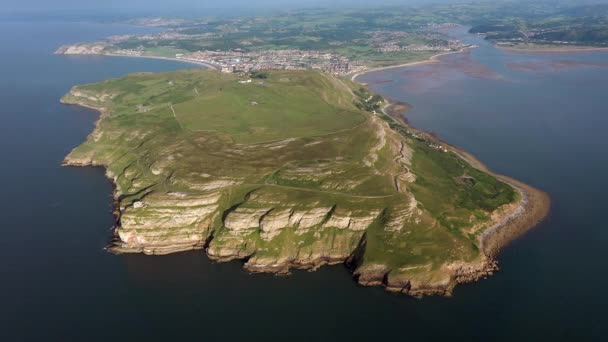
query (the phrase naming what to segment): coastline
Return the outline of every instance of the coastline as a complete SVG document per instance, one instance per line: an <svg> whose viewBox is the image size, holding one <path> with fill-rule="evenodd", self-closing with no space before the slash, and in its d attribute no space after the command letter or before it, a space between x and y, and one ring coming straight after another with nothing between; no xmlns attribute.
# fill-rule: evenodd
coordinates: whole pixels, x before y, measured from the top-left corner
<svg viewBox="0 0 608 342"><path fill-rule="evenodd" d="M85 158L79 158L77 159L72 156L72 151L78 147L74 147L64 158L61 165L63 167L100 167L105 169L104 173L107 180L109 180L112 186L112 213L114 217L114 227L112 227L112 237L107 245L104 249L114 254L133 253L142 253L148 255L165 255L173 253L205 249L206 245L203 243L192 243L176 244L172 243L164 245L150 246L148 249L144 248L139 249L125 248L122 244L118 234L118 230L122 213L122 209L120 206L120 199L122 194L118 192L116 182L117 178L107 169L106 165L94 161L94 155L90 155ZM97 112L98 116L95 122L95 127L87 137L87 140L96 133L103 118L107 113L106 108L96 106L80 101L70 101L62 98L59 103L70 106L78 106L92 110Z"/></svg>
<svg viewBox="0 0 608 342"><path fill-rule="evenodd" d="M550 46L544 47L541 45L528 45L519 47L517 46L506 46L494 44L493 45L497 48L501 50L509 52L530 53L575 53L598 52L608 52L608 47L575 46Z"/></svg>
<svg viewBox="0 0 608 342"><path fill-rule="evenodd" d="M94 106L83 102L71 102L61 98L59 102L64 105L78 106L98 112L98 116L94 124L94 129L87 136L87 140L98 130L100 125L101 121L106 114L106 108ZM93 166L95 167L100 166L104 166L93 163L92 157L88 160L82 160L70 159L70 155L75 148L73 148L64 159L62 162L61 166L76 166L80 167ZM115 185L113 182L113 188Z"/></svg>
<svg viewBox="0 0 608 342"><path fill-rule="evenodd" d="M99 56L118 57L137 58L141 58L162 60L186 63L194 65L202 66L208 69L215 70L220 70L218 66L209 63L198 61L193 60L176 58L172 57L155 56L141 55L128 55L108 53L90 54L71 54L59 53L55 52L58 54L68 56Z"/></svg>
<svg viewBox="0 0 608 342"><path fill-rule="evenodd" d="M156 56L138 55L140 56L134 55L125 55L117 54L105 53L99 55L103 56L118 57L141 58L153 59L164 60L179 62L202 66L206 67L207 69L218 70L220 69L217 66L207 63L199 61L169 57Z"/></svg>
<svg viewBox="0 0 608 342"><path fill-rule="evenodd" d="M427 59L419 61L381 67L367 69L356 73L349 77L349 74L344 76L351 78L349 79L355 83L357 78L366 74L378 71L397 68L401 68L427 64L430 64L439 62L439 58L443 56L464 52L470 49L476 48L476 46L471 46L455 51L444 52L433 55ZM128 55L108 53L88 54L73 54L57 53L55 54L70 55L91 55L115 57L142 58L163 60L186 63L196 65L203 66L206 68L214 70L220 70L219 66L204 62L186 59L171 57L140 55Z"/></svg>
<svg viewBox="0 0 608 342"><path fill-rule="evenodd" d="M520 197L518 205L509 215L502 217L498 223L486 229L480 236L480 244L485 254L489 257L494 258L498 256L499 252L511 242L536 226L549 214L551 203L551 199L547 193L515 179L501 174L496 173L490 169L474 155L450 144L442 142L448 146L450 150L472 166L495 177L501 181L508 184L514 188L520 193Z"/></svg>
<svg viewBox="0 0 608 342"><path fill-rule="evenodd" d="M388 99L382 111L385 115L391 118L397 123L417 132L438 143L445 146L459 157L472 166L495 177L501 181L508 184L518 191L520 197L517 203L517 207L512 210L510 214L504 215L494 224L483 232L479 237L479 242L485 256L492 260L496 258L501 250L512 241L535 227L549 214L551 199L547 193L515 179L495 172L488 168L484 163L471 153L466 151L422 130L413 127L408 121L405 115L411 108L410 104ZM351 79L356 82L357 77L370 73L396 68L404 68L441 62L439 58L445 55L463 52L476 47L470 47L456 51L434 55L427 60L366 70L353 75ZM608 52L608 48L579 48L577 49L565 49L560 52L588 52L603 51ZM530 50L502 47L493 45L501 49L525 52ZM533 50L529 52L542 52Z"/></svg>
<svg viewBox="0 0 608 342"><path fill-rule="evenodd" d="M387 291L401 293L416 297L430 295L451 296L453 289L459 284L477 281L493 274L498 268L495 258L496 253L490 253L486 246L505 246L510 240L503 239L505 230L511 231L513 224L521 222L510 218L514 216L509 214L507 223L493 226L492 234L480 240L483 252L480 257L470 262L458 262L442 265L440 272L448 277L438 281L412 281L400 279L388 280L385 270L355 270L360 254L366 243L366 237L364 233L356 249L350 255L336 258L322 255L308 259L298 260L285 259L266 264L243 264L244 270L251 273L273 273L279 275L288 275L290 268L313 271L324 265L336 265L341 264L350 269L355 281L362 286L383 286ZM181 243L171 242L160 245L152 245L135 249L124 246L119 236L120 222L123 210L119 204L121 195L118 191L116 185L117 178L107 170L105 165L94 161L94 155L89 155L84 158L73 158L70 152L64 159L62 166L85 167L105 167L105 177L112 183L113 213L115 224L109 245L104 248L108 251L116 254L131 253L142 253L148 255L163 255L192 250L203 250L209 259L219 262L225 262L248 259L246 254L242 258L236 257L224 258L210 254L207 249L209 241L202 241L195 243ZM99 115L95 124L95 128L88 136L94 136L102 119L108 113L104 107L99 107L80 101L73 101L62 99L61 103L67 105L75 105L97 111ZM392 105L407 110L407 104L393 103ZM531 189L522 183L518 183L524 190ZM483 165L478 160L471 156L473 162ZM508 238L519 236L514 234L507 234ZM522 215L524 224L528 216ZM409 127L403 120L397 121ZM524 225L524 231L531 227ZM535 203L533 200L524 203ZM423 135L428 133L420 131ZM465 151L461 153L468 155Z"/></svg>
<svg viewBox="0 0 608 342"><path fill-rule="evenodd" d="M475 47L468 47L457 51L443 52L432 56L425 60L395 65L382 67L372 68L358 72L350 77L351 81L358 82L356 79L364 75L375 72L385 70L397 68L402 68L420 65L431 64L439 62L439 58L443 56L448 55L464 52Z"/></svg>
<svg viewBox="0 0 608 342"><path fill-rule="evenodd" d="M549 214L551 202L549 195L543 191L510 177L496 173L490 169L474 155L422 130L412 127L404 116L410 106L409 104L389 101L383 110L384 114L391 118L397 123L417 132L438 143L447 146L448 149L473 167L488 174L513 187L519 194L519 199L514 203L506 205L506 212L499 213L478 237L478 242L483 255L481 260L468 263L460 263L449 271L452 275L452 281L444 286L436 286L431 289L422 289L418 291L420 295L431 293L437 294L450 295L454 287L458 284L473 282L491 275L498 270L498 263L496 259L502 249L508 246L511 242L537 226ZM384 284L388 291L403 292L399 287L393 287L389 284ZM408 294L412 294L412 290L408 290Z"/></svg>
<svg viewBox="0 0 608 342"><path fill-rule="evenodd" d="M551 201L549 195L543 191L510 177L495 172L490 169L479 159L471 153L429 134L428 132L412 127L403 116L406 113L402 110L390 110L395 107L408 108L409 104L404 104L397 102L390 102L385 106L384 114L390 117L396 122L409 128L442 145L445 145L448 149L473 167L479 170L489 174L503 182L508 184L517 190L520 195L517 208L513 209L511 214L501 218L502 221L485 230L480 237L480 245L483 245L484 253L489 257L494 257L510 242L538 224L548 215Z"/></svg>
<svg viewBox="0 0 608 342"><path fill-rule="evenodd" d="M447 143L441 142L472 166L490 174L515 188L520 195L516 203L507 205L505 210L497 215L478 237L481 252L479 257L469 262L456 262L442 265L440 272L448 277L440 281L412 282L402 279L387 279L386 274L372 270L363 270L353 275L358 283L365 286L382 285L387 291L405 293L412 296L431 295L449 296L456 285L476 281L493 274L498 268L496 258L501 249L514 239L536 226L548 213L550 202L549 197L543 192L516 180L492 172L484 164L471 154ZM114 185L114 212L116 225L112 242L107 248L111 252L122 253L166 254L197 249L206 249L206 243L182 244L169 243L161 246L152 246L148 249L132 250L122 248L117 234L120 223L121 209L118 205L120 195ZM300 264L287 260L288 265L279 264L265 265L269 267L244 267L248 272L269 272L284 274L289 267L313 270L325 264L335 264L342 263L348 266L356 259L357 249L348 258L332 260L323 258L310 260ZM63 166L104 166L95 163L92 155L85 158L73 159L69 153L64 160ZM104 107L97 107L78 101L67 101L62 99L61 103L77 105L98 111L100 115L96 122L92 135L97 131L98 126L106 111ZM405 119L396 113L387 114L385 110L385 114L400 124L417 131L439 142L441 140L425 132L412 128ZM402 103L388 103L385 109L390 112L393 107L396 112L408 111L409 105ZM404 67L436 62L439 56L463 51L455 51L437 55L426 61L407 63ZM380 68L366 71L365 73L404 66L405 65ZM115 185L116 178L106 170L106 176ZM212 256L206 253L212 260L227 261ZM183 60L159 57L161 59L189 62ZM364 236L360 245L366 244ZM158 58L143 56L129 56L133 57Z"/></svg>
<svg viewBox="0 0 608 342"><path fill-rule="evenodd" d="M484 230L479 237L479 242L482 250L489 262L477 267L480 273L486 269L491 274L493 270L498 270L495 259L503 248L513 241L538 225L550 213L551 199L547 193L515 179L495 172L490 169L474 155L435 136L431 136L428 132L412 127L404 115L411 108L411 104L387 100L387 104L383 110L384 114L390 117L396 122L422 134L448 147L448 149L472 166L495 177L501 181L508 184L518 191L520 197L515 208L498 219L496 223ZM559 47L533 47L523 48L503 46L492 44L497 48L507 51L523 53L575 53L598 52L608 52L608 47L589 47L581 46ZM370 69L354 74L351 78L352 82L363 75L379 71L396 68L404 68L440 62L439 57L446 55L463 52L474 47L470 47L456 51L434 55L426 60L398 65ZM459 283L470 282L478 279L459 279L452 287Z"/></svg>

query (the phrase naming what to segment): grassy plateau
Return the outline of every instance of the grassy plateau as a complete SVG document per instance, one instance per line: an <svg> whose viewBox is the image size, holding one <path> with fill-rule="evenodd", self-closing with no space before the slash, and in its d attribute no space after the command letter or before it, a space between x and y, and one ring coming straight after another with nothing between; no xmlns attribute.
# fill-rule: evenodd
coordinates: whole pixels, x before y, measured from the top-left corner
<svg viewBox="0 0 608 342"><path fill-rule="evenodd" d="M117 252L143 252L149 254L163 254L190 249L204 249L211 258L222 261L241 259L248 271L286 273L291 268L314 268L327 264L348 262L362 285L383 284L392 290L415 293L448 293L469 265L475 273L488 265L480 244L480 235L519 201L519 193L513 187L475 168L434 141L390 119L381 111L384 101L356 83L314 71L271 71L260 74L225 74L205 69L156 74L141 73L93 84L78 86L63 98L63 102L96 108L102 113L94 132L66 158L66 165L103 165L116 185L117 227L112 249Z"/></svg>

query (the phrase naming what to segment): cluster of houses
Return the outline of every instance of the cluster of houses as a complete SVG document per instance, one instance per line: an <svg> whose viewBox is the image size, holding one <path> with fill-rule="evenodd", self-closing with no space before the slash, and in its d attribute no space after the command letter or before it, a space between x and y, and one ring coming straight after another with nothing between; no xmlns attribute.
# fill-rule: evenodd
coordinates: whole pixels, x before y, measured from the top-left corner
<svg viewBox="0 0 608 342"><path fill-rule="evenodd" d="M458 40L450 40L444 43L430 44L404 44L399 41L393 40L374 45L375 51L382 53L398 52L409 51L433 51L444 52L457 51L470 46L465 44Z"/></svg>
<svg viewBox="0 0 608 342"><path fill-rule="evenodd" d="M177 54L176 58L206 63L217 66L224 72L252 72L262 70L299 70L316 69L336 75L344 75L351 71L351 63L348 58L342 56L335 53L325 51L292 49L280 50L248 51L241 49L236 49L227 51L200 51L184 54Z"/></svg>

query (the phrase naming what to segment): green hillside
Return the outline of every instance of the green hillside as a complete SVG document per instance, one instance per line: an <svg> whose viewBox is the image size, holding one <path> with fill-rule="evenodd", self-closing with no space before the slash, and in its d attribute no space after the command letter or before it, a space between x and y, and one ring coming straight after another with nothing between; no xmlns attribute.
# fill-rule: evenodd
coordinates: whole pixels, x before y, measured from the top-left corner
<svg viewBox="0 0 608 342"><path fill-rule="evenodd" d="M456 263L482 263L487 261L480 248L479 236L493 222L492 215L506 210L504 206L517 200L517 192L508 185L474 168L427 136L397 123L380 111L383 100L355 83L313 71L277 71L254 75L223 74L213 71L192 70L160 74L136 74L99 83L75 87L62 101L97 108L103 113L94 132L65 159L68 165L103 165L116 184L116 197L120 215L113 249L118 252L143 252L149 254L162 254L191 249L204 249L211 258L223 261L242 258L246 269L256 272L287 272L291 267L314 268L324 264L350 262L362 284L385 283L389 288L416 291L431 286L443 286L449 292L456 278L452 265Z"/></svg>

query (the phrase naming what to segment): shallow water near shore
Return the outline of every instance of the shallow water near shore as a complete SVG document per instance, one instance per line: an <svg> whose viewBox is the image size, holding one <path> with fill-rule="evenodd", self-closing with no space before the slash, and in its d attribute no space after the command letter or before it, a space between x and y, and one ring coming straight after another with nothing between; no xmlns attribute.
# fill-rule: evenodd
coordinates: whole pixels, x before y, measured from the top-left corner
<svg viewBox="0 0 608 342"><path fill-rule="evenodd" d="M61 44L144 30L127 26L84 23L0 23L0 76L0 118L0 175L5 185L0 208L3 219L0 246L0 301L0 341L196 340L260 340L324 341L374 339L455 340L601 340L603 316L608 300L602 290L608 286L608 231L601 211L607 206L605 181L608 113L605 91L608 87L608 69L600 65L608 60L608 53L534 55L501 52L474 36L465 36L482 46L467 53L441 57L442 63L372 73L359 78L384 95L414 105L407 117L415 127L436 132L441 138L476 155L492 169L547 191L554 201L549 219L504 250L499 259L503 271L484 281L456 287L453 298L430 297L419 300L357 285L343 266L325 267L316 272L294 272L293 276L249 275L240 269L240 263L213 264L200 250L160 257L109 254L103 250L111 236L111 185L99 168L60 168L63 157L92 131L97 113L86 109L59 104L59 98L75 84L93 82L138 71L166 71L193 67L188 64L160 60L110 57L65 57L51 54Z"/></svg>

